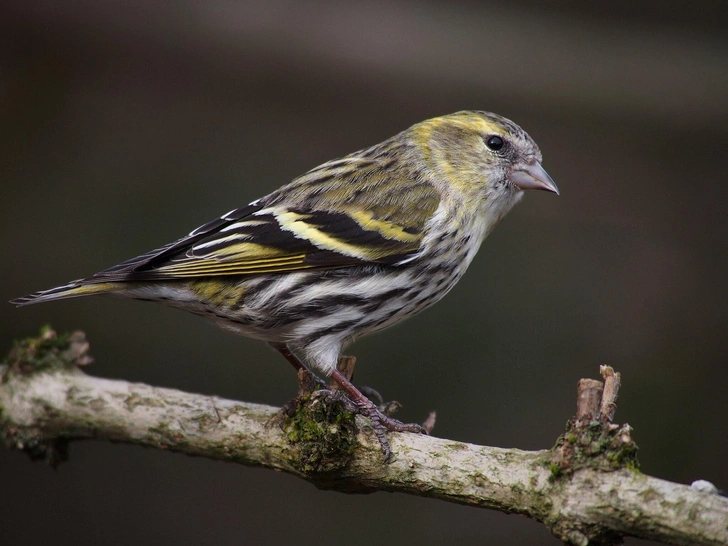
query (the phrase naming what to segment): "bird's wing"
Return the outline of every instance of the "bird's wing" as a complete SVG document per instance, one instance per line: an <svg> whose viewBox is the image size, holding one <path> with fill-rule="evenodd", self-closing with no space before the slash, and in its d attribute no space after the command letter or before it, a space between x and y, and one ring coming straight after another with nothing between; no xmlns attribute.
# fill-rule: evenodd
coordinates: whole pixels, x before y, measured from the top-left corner
<svg viewBox="0 0 728 546"><path fill-rule="evenodd" d="M429 183L382 173L381 168L350 168L345 171L356 173L351 180L342 180L340 176L330 177L330 170L312 171L278 191L247 206L233 211L196 229L187 236L166 246L115 266L83 280L89 282L160 280L228 275L238 275L335 268L365 264L394 264L409 257L420 248L426 223L433 215L440 201L439 193Z"/></svg>

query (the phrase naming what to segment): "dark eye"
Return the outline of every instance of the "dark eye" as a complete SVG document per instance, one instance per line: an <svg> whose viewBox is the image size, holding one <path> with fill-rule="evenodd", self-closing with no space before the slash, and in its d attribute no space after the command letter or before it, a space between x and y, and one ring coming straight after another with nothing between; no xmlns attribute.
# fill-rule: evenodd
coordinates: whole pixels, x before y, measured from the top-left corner
<svg viewBox="0 0 728 546"><path fill-rule="evenodd" d="M490 149L494 151L499 151L504 147L505 143L503 139L498 136L494 135L487 138L486 142L486 146Z"/></svg>

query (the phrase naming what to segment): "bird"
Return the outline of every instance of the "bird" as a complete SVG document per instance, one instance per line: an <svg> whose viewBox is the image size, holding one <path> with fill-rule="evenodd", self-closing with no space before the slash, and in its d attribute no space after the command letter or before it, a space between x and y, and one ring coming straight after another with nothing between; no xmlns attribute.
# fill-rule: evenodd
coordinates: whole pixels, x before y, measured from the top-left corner
<svg viewBox="0 0 728 546"><path fill-rule="evenodd" d="M422 121L380 143L315 167L277 190L202 225L176 241L79 280L10 301L18 306L80 296L101 294L157 302L207 317L227 331L267 342L299 370L306 368L330 377L371 422L387 461L392 453L385 433L389 431L423 432L422 426L403 423L385 414L335 367L342 349L359 337L385 329L430 307L449 292L465 272L485 238L528 189L560 192L542 166L542 154L533 139L515 123L497 114L476 110L466 110Z"/></svg>

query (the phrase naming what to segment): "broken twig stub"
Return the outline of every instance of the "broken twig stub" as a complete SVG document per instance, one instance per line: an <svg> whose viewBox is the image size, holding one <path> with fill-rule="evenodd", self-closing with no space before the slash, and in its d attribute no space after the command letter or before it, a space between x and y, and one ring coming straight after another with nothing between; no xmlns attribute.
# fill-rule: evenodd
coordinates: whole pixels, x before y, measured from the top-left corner
<svg viewBox="0 0 728 546"><path fill-rule="evenodd" d="M550 466L553 479L586 467L607 471L625 468L636 470L639 466L636 456L637 447L631 437L631 427L626 424L621 426L613 423L616 407L615 403L620 385L620 375L608 366L600 366L600 372L605 381L590 379L580 379L577 385L577 413L567 424L567 430L558 440L552 451Z"/></svg>

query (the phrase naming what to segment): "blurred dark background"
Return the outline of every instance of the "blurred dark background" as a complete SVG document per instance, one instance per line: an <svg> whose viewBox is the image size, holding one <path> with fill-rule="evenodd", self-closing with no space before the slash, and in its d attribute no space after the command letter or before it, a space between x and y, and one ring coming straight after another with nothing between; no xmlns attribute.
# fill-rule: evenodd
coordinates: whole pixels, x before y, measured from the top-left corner
<svg viewBox="0 0 728 546"><path fill-rule="evenodd" d="M563 194L530 193L487 240L463 281L437 306L409 322L359 342L347 351L359 357L357 379L404 403L403 420L422 420L432 408L438 410L437 436L482 444L527 449L549 448L573 412L577 379L597 376L599 364L610 364L624 375L617 420L634 426L644 472L682 483L704 478L728 489L728 395L726 284L728 104L728 45L719 2L701 2L701 8L681 11L663 2L594 4L523 2L434 3L194 2L117 3L89 1L1 3L0 12L1 301L86 275L173 240L206 221L269 192L317 164L380 141L422 119L463 109L490 109L521 124L541 146L546 167ZM16 452L0 449L0 509L4 544L63 544L416 543L557 544L542 526L523 518L396 494L354 496L322 491L287 475L127 446L91 442L72 445L71 460L55 471ZM34 334L42 324L87 331L96 361L89 373L280 406L295 394L296 382L290 366L260 342L230 336L200 318L151 304L90 297L17 310L0 304L0 346L5 354L14 339Z"/></svg>

